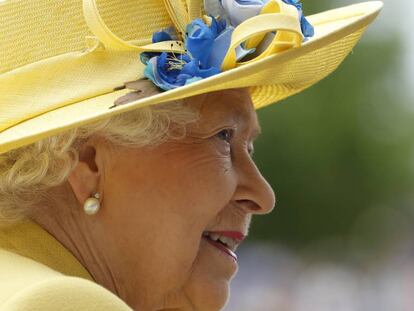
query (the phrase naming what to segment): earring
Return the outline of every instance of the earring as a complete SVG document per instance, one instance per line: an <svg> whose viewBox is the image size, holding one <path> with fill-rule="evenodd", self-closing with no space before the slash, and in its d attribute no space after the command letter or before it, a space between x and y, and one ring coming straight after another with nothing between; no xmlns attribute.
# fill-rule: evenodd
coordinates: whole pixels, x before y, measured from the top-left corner
<svg viewBox="0 0 414 311"><path fill-rule="evenodd" d="M98 192L97 192L93 195L94 196L87 199L84 204L84 211L87 215L91 215L95 214L99 211L100 207L100 202L99 200L100 196Z"/></svg>

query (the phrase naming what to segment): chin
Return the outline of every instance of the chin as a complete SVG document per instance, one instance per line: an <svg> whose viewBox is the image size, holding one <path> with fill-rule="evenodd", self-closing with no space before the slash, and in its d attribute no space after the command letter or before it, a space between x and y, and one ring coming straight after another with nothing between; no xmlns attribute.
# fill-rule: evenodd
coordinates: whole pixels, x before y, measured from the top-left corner
<svg viewBox="0 0 414 311"><path fill-rule="evenodd" d="M191 302L194 307L196 311L218 311L223 309L227 302L229 298L230 288L229 281L225 282L221 281L221 282L216 281L214 283L210 280L208 284L200 282L197 284L192 284L188 290L186 291L189 297L191 297Z"/></svg>
<svg viewBox="0 0 414 311"><path fill-rule="evenodd" d="M211 292L209 295L206 295L206 298L203 304L199 306L198 310L207 311L218 311L223 309L227 302L229 298L230 289L229 284L228 282L225 287L217 287L213 290Z"/></svg>
<svg viewBox="0 0 414 311"><path fill-rule="evenodd" d="M202 242L200 246L200 250L196 260L194 263L190 279L188 281L185 291L196 311L220 311L226 304L230 295L230 287L231 279L237 274L237 264L230 261L227 255L219 252L210 246Z"/></svg>

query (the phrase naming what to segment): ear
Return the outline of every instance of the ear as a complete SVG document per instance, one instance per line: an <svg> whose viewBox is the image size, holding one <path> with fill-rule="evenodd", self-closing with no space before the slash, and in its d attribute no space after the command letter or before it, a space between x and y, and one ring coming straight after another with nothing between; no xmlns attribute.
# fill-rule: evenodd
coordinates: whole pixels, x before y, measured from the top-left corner
<svg viewBox="0 0 414 311"><path fill-rule="evenodd" d="M96 158L97 151L96 147L92 145L84 145L79 152L79 160L77 164L71 172L68 177L68 181L72 189L72 190L80 204L83 205L86 200L94 193L98 190L99 180L101 173L98 168L96 161L97 157Z"/></svg>

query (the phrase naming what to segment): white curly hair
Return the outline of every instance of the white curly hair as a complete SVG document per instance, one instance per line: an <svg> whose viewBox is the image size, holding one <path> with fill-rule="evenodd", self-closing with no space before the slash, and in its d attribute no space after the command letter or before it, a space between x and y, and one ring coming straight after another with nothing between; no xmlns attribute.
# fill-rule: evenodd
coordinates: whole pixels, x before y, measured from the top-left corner
<svg viewBox="0 0 414 311"><path fill-rule="evenodd" d="M60 185L66 181L69 174L78 162L78 151L83 142L95 135L102 137L113 144L137 148L149 145L159 144L169 139L179 139L185 136L185 131L188 124L197 121L199 115L197 110L184 101L176 101L142 108L122 113L106 119L76 128L0 155L0 225L7 225L25 220L30 214L30 209L50 199L50 189ZM154 88L151 82L143 80L141 84L143 97L154 94Z"/></svg>

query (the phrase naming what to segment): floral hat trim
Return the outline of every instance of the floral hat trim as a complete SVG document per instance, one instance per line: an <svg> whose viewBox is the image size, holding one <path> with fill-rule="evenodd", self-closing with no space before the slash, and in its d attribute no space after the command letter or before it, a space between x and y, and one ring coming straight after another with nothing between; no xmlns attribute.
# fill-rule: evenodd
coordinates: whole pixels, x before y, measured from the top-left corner
<svg viewBox="0 0 414 311"><path fill-rule="evenodd" d="M302 4L299 0L205 0L205 9L209 15L194 20L187 25L185 34L178 34L173 27L156 32L152 35L152 43L168 41L176 41L176 43L185 47L184 53L180 54L172 52L141 52L140 59L145 65L144 76L153 82L159 89L166 91L174 89L217 74L223 71L222 64L229 50L233 34L239 25L251 18L267 12L266 7L275 2L293 6L297 9L303 42L314 35L314 28L303 15ZM259 45L268 42L263 35L257 46L251 47L245 42L235 48L237 62L255 58L255 52L259 52ZM266 35L276 36L277 31ZM183 42L179 41L183 37Z"/></svg>

